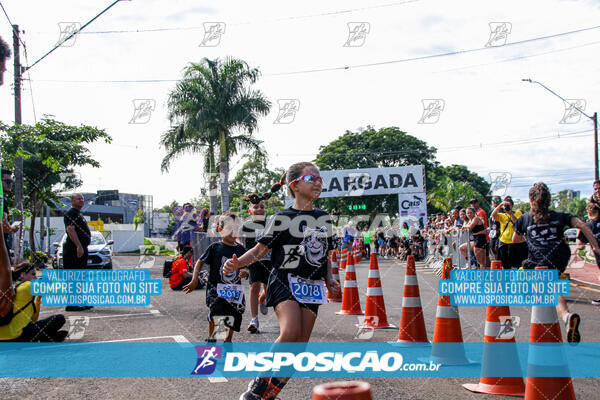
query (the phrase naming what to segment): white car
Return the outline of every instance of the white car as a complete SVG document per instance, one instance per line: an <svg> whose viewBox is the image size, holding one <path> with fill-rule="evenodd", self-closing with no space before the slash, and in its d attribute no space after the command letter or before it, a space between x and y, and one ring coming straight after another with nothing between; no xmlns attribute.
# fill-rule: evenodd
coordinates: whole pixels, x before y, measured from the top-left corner
<svg viewBox="0 0 600 400"><path fill-rule="evenodd" d="M578 233L578 229L574 228L570 228L566 230L565 229L564 236L567 241L574 241L577 239Z"/></svg>
<svg viewBox="0 0 600 400"><path fill-rule="evenodd" d="M112 269L112 248L110 247L114 242L111 240L107 241L101 232L93 231L91 233L91 241L88 247L88 253L87 268L92 269ZM57 249L56 255L54 263L54 268L63 268L63 246L68 234L64 234L60 242L52 243Z"/></svg>

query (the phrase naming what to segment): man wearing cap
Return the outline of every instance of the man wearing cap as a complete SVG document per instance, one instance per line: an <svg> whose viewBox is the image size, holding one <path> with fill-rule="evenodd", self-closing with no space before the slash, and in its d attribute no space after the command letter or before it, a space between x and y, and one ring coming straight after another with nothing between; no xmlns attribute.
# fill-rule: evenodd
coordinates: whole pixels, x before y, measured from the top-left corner
<svg viewBox="0 0 600 400"><path fill-rule="evenodd" d="M491 216L500 223L499 244L497 254L498 258L502 263L503 268L507 269L514 268L519 268L522 261L527 258L527 245L525 242L513 243L514 226L518 219L522 214L521 210L513 211L514 203L510 196L506 196L503 202L498 205L493 211Z"/></svg>
<svg viewBox="0 0 600 400"><path fill-rule="evenodd" d="M497 254L497 250L499 243L500 228L500 224L491 214L489 222L489 238L490 240L489 245L490 255L494 260L498 260ZM492 210L499 206L501 202L500 196L492 196Z"/></svg>

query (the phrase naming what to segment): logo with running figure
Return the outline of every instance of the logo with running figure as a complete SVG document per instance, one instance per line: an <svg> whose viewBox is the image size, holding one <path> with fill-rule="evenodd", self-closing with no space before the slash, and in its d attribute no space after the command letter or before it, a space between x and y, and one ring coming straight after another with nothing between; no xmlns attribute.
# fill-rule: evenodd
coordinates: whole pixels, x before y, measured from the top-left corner
<svg viewBox="0 0 600 400"><path fill-rule="evenodd" d="M219 45L222 37L225 32L226 24L223 22L207 22L203 23L204 31L205 31L203 39L199 46L200 47L215 47Z"/></svg>
<svg viewBox="0 0 600 400"><path fill-rule="evenodd" d="M222 346L199 345L201 346L194 346L197 352L198 358L196 366L190 375L208 375L213 374L215 370L217 365L217 359L220 359L222 356Z"/></svg>
<svg viewBox="0 0 600 400"><path fill-rule="evenodd" d="M134 109L134 114L128 124L145 124L149 122L151 117L152 112L155 110L156 105L156 101L153 99L133 99Z"/></svg>
<svg viewBox="0 0 600 400"><path fill-rule="evenodd" d="M511 33L512 28L512 24L509 22L489 22L490 31L490 35L489 39L484 47L496 47L505 45L509 34Z"/></svg>
<svg viewBox="0 0 600 400"><path fill-rule="evenodd" d="M564 105L565 109L564 114L562 118L559 122L559 124L575 124L579 122L581 118L582 112L586 107L586 100L582 99L565 99Z"/></svg>
<svg viewBox="0 0 600 400"><path fill-rule="evenodd" d="M289 124L294 122L296 114L299 110L300 101L297 99L278 99L277 101L279 109L276 119L273 123L276 124Z"/></svg>
<svg viewBox="0 0 600 400"><path fill-rule="evenodd" d="M417 122L420 124L434 124L438 122L441 114L445 107L445 101L442 99L422 99L423 109L423 113L421 119Z"/></svg>
<svg viewBox="0 0 600 400"><path fill-rule="evenodd" d="M359 47L363 46L366 40L366 36L370 33L370 23L366 22L351 22L347 24L349 32L348 37L343 47Z"/></svg>
<svg viewBox="0 0 600 400"><path fill-rule="evenodd" d="M499 339L508 340L514 338L516 332L516 328L520 327L520 316L499 316L500 325L500 329L495 339Z"/></svg>
<svg viewBox="0 0 600 400"><path fill-rule="evenodd" d="M82 25L78 22L61 22L57 24L59 25L60 35L56 45L60 45L63 47L72 47L75 43L77 36L76 31L77 33Z"/></svg>

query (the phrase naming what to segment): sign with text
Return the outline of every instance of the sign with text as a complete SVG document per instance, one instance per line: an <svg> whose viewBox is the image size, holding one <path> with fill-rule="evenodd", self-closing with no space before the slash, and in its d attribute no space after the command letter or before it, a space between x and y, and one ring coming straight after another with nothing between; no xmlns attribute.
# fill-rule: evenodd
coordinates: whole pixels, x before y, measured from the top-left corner
<svg viewBox="0 0 600 400"><path fill-rule="evenodd" d="M422 220L423 224L425 224L427 215L426 192L422 192L420 193L402 193L398 194L399 215L401 219Z"/></svg>
<svg viewBox="0 0 600 400"><path fill-rule="evenodd" d="M424 167L421 165L413 166L341 170L321 171L320 173L324 180L321 198L330 197L340 197L359 196L380 195L402 193L421 193L425 191L424 186Z"/></svg>

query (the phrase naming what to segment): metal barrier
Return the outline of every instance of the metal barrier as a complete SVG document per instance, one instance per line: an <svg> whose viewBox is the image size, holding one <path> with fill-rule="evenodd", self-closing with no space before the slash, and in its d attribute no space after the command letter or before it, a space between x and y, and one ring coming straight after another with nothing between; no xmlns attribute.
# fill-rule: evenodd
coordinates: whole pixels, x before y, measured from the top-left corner
<svg viewBox="0 0 600 400"><path fill-rule="evenodd" d="M450 232L442 233L437 233L435 238L430 238L427 245L429 254L424 263L429 267L441 271L441 268L444 258L448 257L452 257L452 263L457 268L465 268L469 265L471 265L471 252L467 250L467 256L466 258L460 253L459 248L461 245L469 242L469 232L466 230L458 229Z"/></svg>

